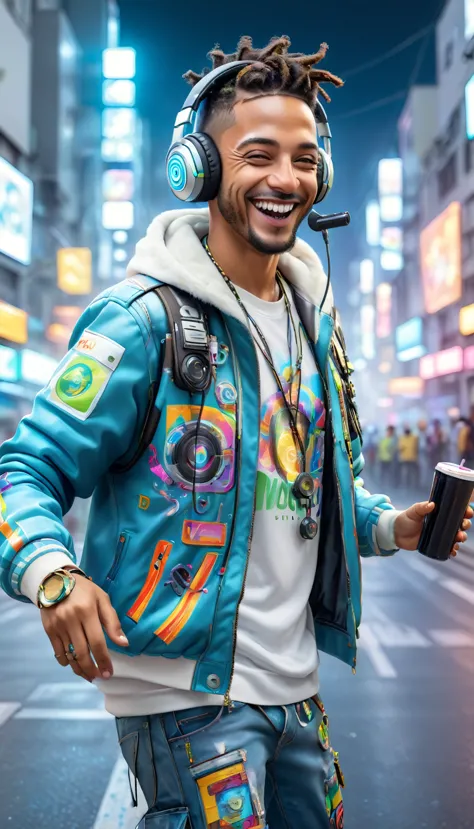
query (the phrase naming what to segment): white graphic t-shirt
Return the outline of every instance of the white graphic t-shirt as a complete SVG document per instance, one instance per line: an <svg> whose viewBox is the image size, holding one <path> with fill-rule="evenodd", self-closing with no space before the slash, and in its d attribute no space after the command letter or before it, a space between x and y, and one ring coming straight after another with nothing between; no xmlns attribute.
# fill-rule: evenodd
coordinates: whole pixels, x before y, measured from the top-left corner
<svg viewBox="0 0 474 829"><path fill-rule="evenodd" d="M256 502L253 535L244 594L239 610L234 676L230 694L232 699L259 704L284 704L302 700L318 691L318 657L312 617L308 602L316 571L322 491L325 415L323 388L314 358L306 339L289 289L287 293L303 353L298 425L306 450L306 471L310 472L315 482L312 515L318 523L317 537L312 540L303 540L298 527L306 513L292 495L293 483L300 469L287 411L272 371L258 348L260 382L261 420ZM276 302L264 301L238 288L242 301L264 335L287 396L291 379L291 371L287 332L287 314L284 298ZM292 361L295 368L297 351L293 329L290 324ZM296 405L298 384L296 376L293 381L292 400Z"/></svg>

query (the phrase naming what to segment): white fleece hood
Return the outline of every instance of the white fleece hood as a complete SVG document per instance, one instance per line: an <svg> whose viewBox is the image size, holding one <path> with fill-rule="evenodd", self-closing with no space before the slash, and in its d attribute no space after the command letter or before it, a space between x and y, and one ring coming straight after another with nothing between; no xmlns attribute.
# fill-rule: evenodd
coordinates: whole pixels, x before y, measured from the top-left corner
<svg viewBox="0 0 474 829"><path fill-rule="evenodd" d="M201 240L209 231L209 208L166 211L157 216L149 226L146 236L137 243L135 254L127 267L127 277L142 274L153 277L162 282L186 291L197 298L216 307L223 312L245 322L244 314L202 245ZM320 259L310 246L298 238L291 251L281 255L279 265L284 276L297 291L319 307L326 288L326 277ZM330 287L324 306L325 312L331 313L333 303L332 292Z"/></svg>

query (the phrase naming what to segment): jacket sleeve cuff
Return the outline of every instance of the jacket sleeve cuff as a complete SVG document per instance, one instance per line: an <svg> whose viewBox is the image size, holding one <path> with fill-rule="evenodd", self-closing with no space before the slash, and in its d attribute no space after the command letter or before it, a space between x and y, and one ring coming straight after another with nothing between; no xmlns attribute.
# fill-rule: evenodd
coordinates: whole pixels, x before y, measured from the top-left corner
<svg viewBox="0 0 474 829"><path fill-rule="evenodd" d="M56 552L46 553L38 557L28 566L23 575L21 581L21 593L27 597L37 606L37 596L39 588L46 576L55 570L66 566L70 566L74 564L70 556L57 550Z"/></svg>
<svg viewBox="0 0 474 829"><path fill-rule="evenodd" d="M402 511L393 509L386 509L381 512L376 528L376 539L378 547L382 550L393 551L397 550L398 548L395 541L395 521Z"/></svg>

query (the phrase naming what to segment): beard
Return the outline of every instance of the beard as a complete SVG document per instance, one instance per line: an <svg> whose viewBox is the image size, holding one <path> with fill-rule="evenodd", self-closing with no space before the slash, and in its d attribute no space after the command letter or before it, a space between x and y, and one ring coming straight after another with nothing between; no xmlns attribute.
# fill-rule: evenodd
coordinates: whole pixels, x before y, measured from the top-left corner
<svg viewBox="0 0 474 829"><path fill-rule="evenodd" d="M281 254L291 249L295 245L297 232L301 223L305 217L311 211L312 204L308 210L294 225L289 236L285 239L277 239L270 241L263 240L249 223L246 214L242 214L237 204L232 199L232 184L228 192L224 193L221 188L218 193L217 198L217 203L220 213L228 224L232 227L235 232L243 238L256 250L260 253L268 255Z"/></svg>

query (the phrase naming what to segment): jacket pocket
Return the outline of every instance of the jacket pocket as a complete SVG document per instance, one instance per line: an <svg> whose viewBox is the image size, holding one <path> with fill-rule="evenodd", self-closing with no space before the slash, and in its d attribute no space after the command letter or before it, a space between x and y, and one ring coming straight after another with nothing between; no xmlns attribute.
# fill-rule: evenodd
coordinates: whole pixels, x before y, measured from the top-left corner
<svg viewBox="0 0 474 829"><path fill-rule="evenodd" d="M135 829L191 829L191 825L188 808L183 807L157 812L150 812L145 814Z"/></svg>
<svg viewBox="0 0 474 829"><path fill-rule="evenodd" d="M106 579L107 583L115 579L129 541L130 534L126 531L121 531L117 542L115 556L111 567L107 575Z"/></svg>
<svg viewBox="0 0 474 829"><path fill-rule="evenodd" d="M166 564L173 546L171 542L160 540L155 547L148 571L147 577L139 594L134 603L127 612L127 616L137 623L146 609L156 589L162 578Z"/></svg>
<svg viewBox="0 0 474 829"><path fill-rule="evenodd" d="M192 615L199 601L207 590L205 586L210 576L219 557L218 553L207 553L189 586L179 602L174 609L155 632L155 635L168 645L173 642L188 622Z"/></svg>

